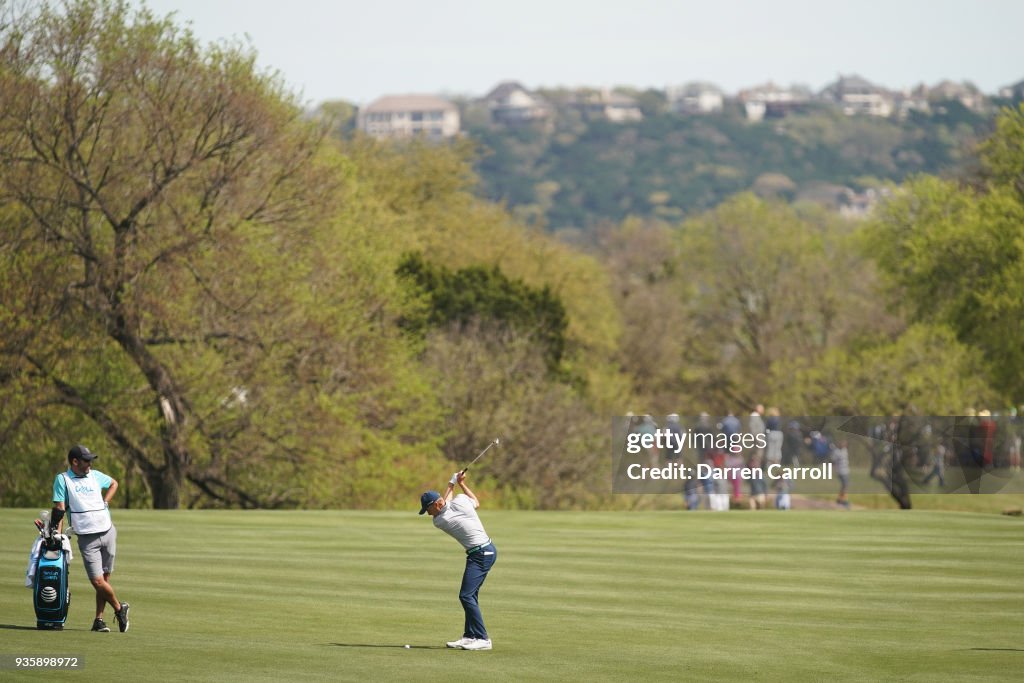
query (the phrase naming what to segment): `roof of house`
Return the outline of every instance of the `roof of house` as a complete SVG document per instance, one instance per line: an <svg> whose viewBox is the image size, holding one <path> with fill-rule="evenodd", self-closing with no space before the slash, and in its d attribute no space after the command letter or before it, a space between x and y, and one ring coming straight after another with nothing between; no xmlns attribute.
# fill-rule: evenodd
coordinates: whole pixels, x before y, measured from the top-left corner
<svg viewBox="0 0 1024 683"><path fill-rule="evenodd" d="M979 89L972 83L966 81L959 83L949 80L944 80L928 89L930 95L953 98L961 96L968 96L980 94Z"/></svg>
<svg viewBox="0 0 1024 683"><path fill-rule="evenodd" d="M593 89L578 89L570 94L570 102L577 105L598 106L621 108L638 108L638 104L636 99L628 95L608 89L595 90Z"/></svg>
<svg viewBox="0 0 1024 683"><path fill-rule="evenodd" d="M721 95L725 93L714 83L709 82L695 81L671 88L671 93L684 96L697 96L708 93Z"/></svg>
<svg viewBox="0 0 1024 683"><path fill-rule="evenodd" d="M363 112L402 112L432 110L457 110L456 106L450 102L434 95L424 95L409 94L405 95L390 95L380 97L365 108Z"/></svg>
<svg viewBox="0 0 1024 683"><path fill-rule="evenodd" d="M826 95L830 95L834 97L841 97L848 94L887 94L886 89L872 83L859 75L853 75L849 76L840 76L836 82L826 87L822 92Z"/></svg>
<svg viewBox="0 0 1024 683"><path fill-rule="evenodd" d="M602 99L607 106L626 108L638 108L637 100L632 97L616 93L612 93L612 94Z"/></svg>
<svg viewBox="0 0 1024 683"><path fill-rule="evenodd" d="M500 99L504 99L514 92L521 91L530 94L530 91L516 81L504 81L500 83L484 96L485 100Z"/></svg>
<svg viewBox="0 0 1024 683"><path fill-rule="evenodd" d="M813 95L806 86L781 86L770 81L763 84L758 85L739 91L738 98L742 101L769 101L773 102L784 101L798 102L812 99Z"/></svg>

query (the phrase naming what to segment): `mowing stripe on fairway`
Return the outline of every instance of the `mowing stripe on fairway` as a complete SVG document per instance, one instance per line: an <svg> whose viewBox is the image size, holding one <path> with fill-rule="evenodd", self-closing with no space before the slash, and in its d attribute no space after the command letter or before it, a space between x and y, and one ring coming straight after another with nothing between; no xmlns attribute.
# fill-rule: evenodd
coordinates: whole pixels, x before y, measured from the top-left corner
<svg viewBox="0 0 1024 683"><path fill-rule="evenodd" d="M309 680L409 681L448 676L464 669L478 680L910 680L1015 680L1024 665L1024 521L992 515L910 511L732 513L483 511L484 520L499 549L499 559L479 596L496 649L479 654L444 650L443 641L461 636L462 614L456 595L465 557L459 546L412 512L303 511L287 512L195 511L116 511L120 552L112 584L133 607L130 633L90 634L93 596L76 555L71 577L73 594L68 631L36 633L29 592L21 586L35 511L0 509L0 561L8 578L0 588L0 654L85 654L88 679L143 676L150 680L268 681ZM4 671L3 678L39 680L39 675Z"/></svg>

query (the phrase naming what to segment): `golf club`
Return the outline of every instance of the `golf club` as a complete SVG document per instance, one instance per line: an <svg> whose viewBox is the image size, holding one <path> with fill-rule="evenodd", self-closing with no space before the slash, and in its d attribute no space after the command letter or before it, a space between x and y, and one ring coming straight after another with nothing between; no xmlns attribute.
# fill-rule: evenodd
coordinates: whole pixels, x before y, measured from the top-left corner
<svg viewBox="0 0 1024 683"><path fill-rule="evenodd" d="M467 465L460 473L465 473L469 468L472 465L480 459L491 447L496 445L500 445L500 438L496 438L491 442L480 452L476 458Z"/></svg>

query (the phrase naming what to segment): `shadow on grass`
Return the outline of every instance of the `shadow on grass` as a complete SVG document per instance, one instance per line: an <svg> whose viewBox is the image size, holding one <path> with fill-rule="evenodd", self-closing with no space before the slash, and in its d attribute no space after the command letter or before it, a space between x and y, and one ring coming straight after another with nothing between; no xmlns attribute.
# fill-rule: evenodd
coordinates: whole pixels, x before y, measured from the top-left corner
<svg viewBox="0 0 1024 683"><path fill-rule="evenodd" d="M7 624L0 624L0 629L13 630L33 630L31 631L39 630L34 626L30 626Z"/></svg>
<svg viewBox="0 0 1024 683"><path fill-rule="evenodd" d="M1002 652L1024 652L1024 648L995 648L977 647L975 648L970 648L970 651Z"/></svg>
<svg viewBox="0 0 1024 683"><path fill-rule="evenodd" d="M404 645L400 644L378 644L356 643L329 643L328 645L340 647L359 648L386 648L409 649L417 649L440 650L449 649L445 647L437 645L409 645L408 648Z"/></svg>

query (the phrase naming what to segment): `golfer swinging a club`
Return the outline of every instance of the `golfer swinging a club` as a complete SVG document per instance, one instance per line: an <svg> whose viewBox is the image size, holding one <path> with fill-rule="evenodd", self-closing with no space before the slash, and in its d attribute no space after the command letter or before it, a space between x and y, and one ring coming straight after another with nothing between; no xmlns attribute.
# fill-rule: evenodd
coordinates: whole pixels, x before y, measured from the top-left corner
<svg viewBox="0 0 1024 683"><path fill-rule="evenodd" d="M479 500L465 483L465 470L452 475L444 495L432 490L422 494L420 515L430 513L435 526L456 539L466 550L466 565L460 590L459 598L465 612L465 624L462 639L446 643L448 648L468 650L489 650L493 647L485 628L478 600L479 590L497 558L497 551L484 529L476 510L479 506ZM463 492L452 499L455 485L460 486Z"/></svg>

